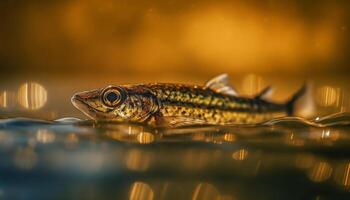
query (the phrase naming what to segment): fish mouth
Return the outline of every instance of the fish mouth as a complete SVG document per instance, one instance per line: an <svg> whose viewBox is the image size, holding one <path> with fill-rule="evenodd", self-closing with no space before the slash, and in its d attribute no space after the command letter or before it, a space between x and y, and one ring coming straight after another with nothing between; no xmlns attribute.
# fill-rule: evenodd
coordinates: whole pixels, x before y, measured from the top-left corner
<svg viewBox="0 0 350 200"><path fill-rule="evenodd" d="M75 94L71 99L71 101L74 107L75 107L84 114L88 117L92 119L96 119L96 110L90 106L86 103L86 99L82 97L78 94Z"/></svg>
<svg viewBox="0 0 350 200"><path fill-rule="evenodd" d="M74 95L71 99L71 101L74 106L75 107L80 110L82 110L87 107L89 106L85 103L83 98L82 98L78 95Z"/></svg>

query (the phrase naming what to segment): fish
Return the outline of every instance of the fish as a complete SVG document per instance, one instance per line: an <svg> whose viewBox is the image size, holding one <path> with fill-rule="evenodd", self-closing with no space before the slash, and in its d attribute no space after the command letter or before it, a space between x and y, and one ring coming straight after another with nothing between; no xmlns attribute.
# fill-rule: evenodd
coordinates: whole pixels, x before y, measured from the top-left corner
<svg viewBox="0 0 350 200"><path fill-rule="evenodd" d="M294 115L295 109L295 104L305 93L308 88L304 85L284 103L277 103L269 101L267 98L271 92L271 87L267 87L254 97L239 96L236 91L229 83L229 76L226 74L221 74L209 80L205 85L192 85L172 83L154 83L123 85L111 85L104 88L81 92L74 94L71 100L74 106L89 118L95 121L114 122L141 123L153 126L168 127L176 127L196 125L241 125L262 123L275 118Z"/></svg>

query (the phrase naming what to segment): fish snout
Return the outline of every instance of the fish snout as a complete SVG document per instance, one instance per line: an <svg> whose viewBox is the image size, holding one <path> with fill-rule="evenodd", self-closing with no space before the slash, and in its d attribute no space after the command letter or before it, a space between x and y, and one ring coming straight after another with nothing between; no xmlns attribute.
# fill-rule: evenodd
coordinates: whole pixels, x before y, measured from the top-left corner
<svg viewBox="0 0 350 200"><path fill-rule="evenodd" d="M77 93L72 96L71 101L73 105L77 108L81 110L83 107L87 106L87 102L92 99L100 97L99 96L99 90L94 90L92 91L86 91Z"/></svg>
<svg viewBox="0 0 350 200"><path fill-rule="evenodd" d="M81 109L87 105L85 103L86 101L87 100L80 96L80 93L79 93L75 94L74 94L71 99L71 101L74 106L75 107L79 109L79 110L83 110Z"/></svg>
<svg viewBox="0 0 350 200"><path fill-rule="evenodd" d="M97 116L97 112L100 110L96 110L96 101L98 102L99 97L100 93L100 90L91 90L93 91L89 91L81 92L77 93L72 96L71 101L74 107L81 111L84 114L91 119L95 119Z"/></svg>

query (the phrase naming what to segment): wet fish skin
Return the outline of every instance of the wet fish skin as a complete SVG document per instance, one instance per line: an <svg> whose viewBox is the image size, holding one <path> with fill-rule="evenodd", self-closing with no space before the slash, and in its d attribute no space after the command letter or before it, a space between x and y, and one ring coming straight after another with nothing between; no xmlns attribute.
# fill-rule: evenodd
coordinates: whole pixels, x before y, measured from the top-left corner
<svg viewBox="0 0 350 200"><path fill-rule="evenodd" d="M138 122L146 123L157 126L179 126L201 124L213 125L242 124L250 124L263 122L274 118L289 115L288 104L291 108L294 102L289 102L285 104L272 103L261 98L254 98L240 97L218 92L210 88L203 86L186 85L180 84L156 83L154 84L124 85L120 86L109 86L103 89L94 90L80 93L73 96L72 103L80 110L89 117L97 121ZM111 96L117 96L120 100L112 106L107 104L105 97L110 90L118 94Z"/></svg>
<svg viewBox="0 0 350 200"><path fill-rule="evenodd" d="M199 124L211 124L215 125L226 124L238 124L257 123L269 120L270 119L287 115L287 110L285 104L277 104L268 102L262 99L239 97L222 94L205 87L199 86L193 86L177 84L149 84L143 86L153 92L159 103L159 110L154 117L156 123L161 124Z"/></svg>

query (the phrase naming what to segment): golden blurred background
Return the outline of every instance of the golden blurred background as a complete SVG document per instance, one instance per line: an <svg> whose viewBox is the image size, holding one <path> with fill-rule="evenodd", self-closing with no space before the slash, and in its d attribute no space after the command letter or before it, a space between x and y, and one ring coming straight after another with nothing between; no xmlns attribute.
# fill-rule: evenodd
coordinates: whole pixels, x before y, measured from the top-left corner
<svg viewBox="0 0 350 200"><path fill-rule="evenodd" d="M348 64L350 60L349 13L350 4L347 0L339 1L323 0L317 1L257 0L241 1L218 0L162 1L158 0L144 1L106 0L18 1L5 0L0 2L0 75L0 117L37 115L51 119L68 115L80 116L70 104L70 97L74 92L114 84L149 82L176 82L200 84L218 74L225 72L231 76L232 82L242 95L253 95L268 85L275 86L274 100L284 101L307 80L314 82L314 92L318 106L322 108L321 114L348 111L350 106L348 75L350 71Z"/></svg>

